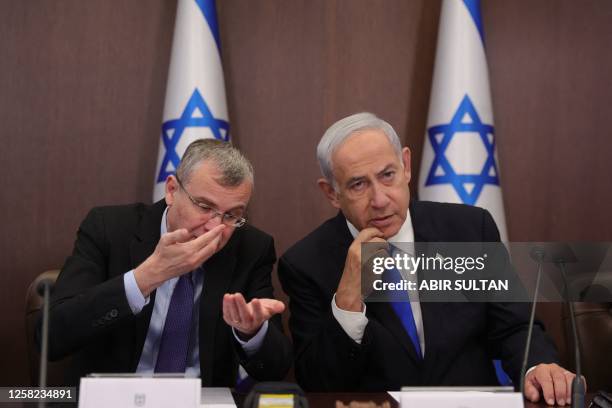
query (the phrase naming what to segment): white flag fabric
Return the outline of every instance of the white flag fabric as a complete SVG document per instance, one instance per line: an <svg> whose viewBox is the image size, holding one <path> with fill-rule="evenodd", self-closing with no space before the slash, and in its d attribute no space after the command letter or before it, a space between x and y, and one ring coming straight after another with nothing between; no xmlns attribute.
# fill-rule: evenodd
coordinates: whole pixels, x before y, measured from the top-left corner
<svg viewBox="0 0 612 408"><path fill-rule="evenodd" d="M214 0L178 0L177 10L167 85L158 157L154 183L153 202L163 198L167 176L174 173L187 146L196 139L205 138L215 138L220 140L229 141L229 124L215 5Z"/></svg>
<svg viewBox="0 0 612 408"><path fill-rule="evenodd" d="M432 89L419 180L419 198L423 200L459 203L480 206L490 211L499 229L502 241L507 241L507 236L496 148L492 107L479 0L444 0L441 13Z"/></svg>

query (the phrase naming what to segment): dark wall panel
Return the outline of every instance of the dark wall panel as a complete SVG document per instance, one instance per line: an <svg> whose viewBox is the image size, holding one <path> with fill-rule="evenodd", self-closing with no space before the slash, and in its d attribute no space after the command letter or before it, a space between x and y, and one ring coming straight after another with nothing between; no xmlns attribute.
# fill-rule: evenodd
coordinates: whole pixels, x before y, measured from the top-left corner
<svg viewBox="0 0 612 408"><path fill-rule="evenodd" d="M170 48L176 4L161 0L144 3L127 1L0 1L0 117L2 138L0 184L3 192L0 206L4 227L0 242L1 265L0 304L2 308L0 347L0 385L24 384L26 380L26 358L24 324L25 292L30 282L40 271L60 267L71 249L77 226L92 205L150 200Z"/></svg>

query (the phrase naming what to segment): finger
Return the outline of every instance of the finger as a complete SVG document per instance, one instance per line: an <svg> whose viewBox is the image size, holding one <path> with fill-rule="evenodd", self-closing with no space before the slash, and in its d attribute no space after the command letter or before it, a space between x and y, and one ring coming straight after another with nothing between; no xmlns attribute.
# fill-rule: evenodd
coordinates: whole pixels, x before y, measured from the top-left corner
<svg viewBox="0 0 612 408"><path fill-rule="evenodd" d="M194 240L193 239L192 245L196 248L201 248L207 245L217 237L221 235L221 232L227 227L223 224L219 224L212 229L203 234L199 236Z"/></svg>
<svg viewBox="0 0 612 408"><path fill-rule="evenodd" d="M233 321L230 310L231 295L227 293L223 296L222 304L223 314L223 316L224 320L229 324Z"/></svg>
<svg viewBox="0 0 612 408"><path fill-rule="evenodd" d="M381 238L381 240L384 236L382 232L376 228L370 227L362 229L356 238L356 240L357 240L361 242L366 242L370 241L375 238Z"/></svg>
<svg viewBox="0 0 612 408"><path fill-rule="evenodd" d="M240 319L235 303L235 295L229 295L228 310L230 318L231 319L230 324L234 327L235 327L240 323Z"/></svg>
<svg viewBox="0 0 612 408"><path fill-rule="evenodd" d="M548 405L554 405L555 401L553 382L549 369L541 368L543 369L537 368L534 371L535 378L539 384L542 390L542 394L544 399Z"/></svg>
<svg viewBox="0 0 612 408"><path fill-rule="evenodd" d="M553 381L554 392L555 398L558 404L559 405L564 406L567 400L567 390L565 377L563 374L563 370L559 367L551 370L551 373Z"/></svg>
<svg viewBox="0 0 612 408"><path fill-rule="evenodd" d="M566 390L568 390L567 394L567 398L566 400L568 404L571 403L572 389L572 384L574 377L575 379L575 374L572 373L568 371L564 371L564 376L566 384Z"/></svg>
<svg viewBox="0 0 612 408"><path fill-rule="evenodd" d="M275 314L280 314L285 310L285 306L283 302L273 299L258 299L267 315L266 320Z"/></svg>
<svg viewBox="0 0 612 408"><path fill-rule="evenodd" d="M218 237L213 238L209 243L195 252L195 260L194 265L200 265L207 260L218 251L221 238L221 236L216 236Z"/></svg>
<svg viewBox="0 0 612 408"><path fill-rule="evenodd" d="M540 397L539 386L536 381L533 380L534 376L530 372L525 379L524 395L529 401L534 402L538 402Z"/></svg>
<svg viewBox="0 0 612 408"><path fill-rule="evenodd" d="M240 318L242 325L246 327L251 328L253 321L253 314L250 305L247 304L244 298L241 293L235 293L235 302Z"/></svg>
<svg viewBox="0 0 612 408"><path fill-rule="evenodd" d="M264 321L268 319L269 317L264 310L262 303L260 300L255 298L250 302L251 304L252 309L253 313L253 318L254 322L257 326L261 325Z"/></svg>
<svg viewBox="0 0 612 408"><path fill-rule="evenodd" d="M176 243L180 243L187 242L193 239L192 235L186 228L182 228L174 231L163 234L161 238L160 237L160 242L162 242L166 245L171 245Z"/></svg>

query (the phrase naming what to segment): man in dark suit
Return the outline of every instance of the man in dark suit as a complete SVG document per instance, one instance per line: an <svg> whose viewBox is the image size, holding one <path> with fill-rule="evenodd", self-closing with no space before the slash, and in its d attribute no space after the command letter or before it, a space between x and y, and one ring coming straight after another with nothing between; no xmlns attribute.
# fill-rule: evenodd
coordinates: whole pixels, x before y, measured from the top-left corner
<svg viewBox="0 0 612 408"><path fill-rule="evenodd" d="M274 244L270 236L246 223L244 216L253 188L253 170L247 159L230 144L214 140L197 140L188 147L175 174L167 178L165 199L152 205L140 204L94 208L80 226L73 252L62 269L54 290L50 310L49 356L54 360L73 353L73 368L66 381L75 385L80 377L92 372L185 373L190 376L201 376L203 386L234 386L240 363L255 380L281 380L291 364L289 340L281 332L279 315L284 309L282 302L272 299L271 271L275 260Z"/></svg>
<svg viewBox="0 0 612 408"><path fill-rule="evenodd" d="M408 184L410 180L410 150L402 148L396 133L389 124L368 112L347 117L329 128L318 145L317 154L323 177L317 182L328 200L341 213L323 224L287 251L279 261L279 276L284 289L290 297L290 328L293 336L297 379L304 388L311 390L393 390L405 385L497 385L492 359L499 358L516 384L518 380L528 324L528 306L518 303L447 303L403 302L409 307L401 312L390 303L364 303L362 299L361 244L367 242L424 242L499 241L499 233L489 213L479 208L460 205L410 201ZM556 351L538 323L534 330L529 371L525 381L525 396L535 402L542 392L546 402L564 404L569 400L573 374L558 366Z"/></svg>

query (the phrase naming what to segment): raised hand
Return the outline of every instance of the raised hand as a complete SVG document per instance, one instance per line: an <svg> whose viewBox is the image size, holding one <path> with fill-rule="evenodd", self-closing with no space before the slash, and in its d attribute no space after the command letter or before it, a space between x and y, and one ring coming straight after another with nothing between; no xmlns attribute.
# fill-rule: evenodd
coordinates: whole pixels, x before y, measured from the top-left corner
<svg viewBox="0 0 612 408"><path fill-rule="evenodd" d="M282 313L286 306L281 302L275 299L255 298L247 303L241 293L234 294L225 294L223 300L223 317L226 323L235 329L243 339L248 339L258 332L264 322L276 314Z"/></svg>
<svg viewBox="0 0 612 408"><path fill-rule="evenodd" d="M187 229L179 229L163 235L157 245L153 253L140 265L134 271L134 276L141 292L146 297L155 289L169 279L189 272L197 268L211 256L218 251L221 237L221 233L226 226L221 224L196 238Z"/></svg>
<svg viewBox="0 0 612 408"><path fill-rule="evenodd" d="M345 310L358 312L362 310L363 305L362 301L361 268L362 257L361 248L362 243L371 242L376 242L386 246L387 244L383 238L383 233L379 230L375 228L364 228L355 239L349 248L346 259L343 273L336 292L336 303L339 308Z"/></svg>

